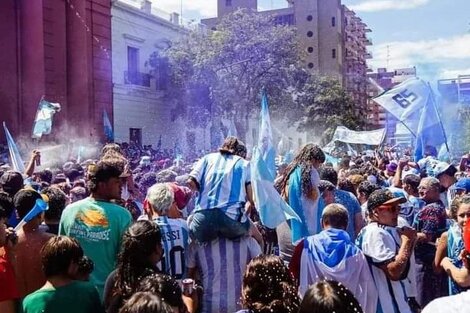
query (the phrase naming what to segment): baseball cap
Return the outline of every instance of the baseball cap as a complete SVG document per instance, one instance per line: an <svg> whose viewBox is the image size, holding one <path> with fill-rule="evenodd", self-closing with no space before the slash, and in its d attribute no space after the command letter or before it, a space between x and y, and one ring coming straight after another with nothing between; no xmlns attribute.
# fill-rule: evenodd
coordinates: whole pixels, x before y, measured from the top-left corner
<svg viewBox="0 0 470 313"><path fill-rule="evenodd" d="M438 178L440 175L445 174L446 174L450 176L454 176L457 171L457 169L451 164L449 164L445 162L438 162L434 167L433 172L435 177Z"/></svg>
<svg viewBox="0 0 470 313"><path fill-rule="evenodd" d="M23 188L24 184L23 176L19 172L13 171L6 171L0 178L0 185L3 189L3 190L11 195L15 194L17 192L21 189Z"/></svg>
<svg viewBox="0 0 470 313"><path fill-rule="evenodd" d="M96 182L108 181L110 178L115 177L125 177L127 176L123 176L123 173L119 167L112 164L105 162L101 161L96 164L90 164L88 167L88 178L95 181Z"/></svg>
<svg viewBox="0 0 470 313"><path fill-rule="evenodd" d="M367 210L370 212L374 209L380 206L385 204L404 203L407 201L405 197L399 196L400 197L395 197L393 193L390 190L386 189L380 189L382 190L377 190L375 191L369 196L367 204Z"/></svg>
<svg viewBox="0 0 470 313"><path fill-rule="evenodd" d="M392 162L392 163L387 164L386 167L387 171L392 172L396 172L397 170L397 166L398 168L397 164Z"/></svg>
<svg viewBox="0 0 470 313"><path fill-rule="evenodd" d="M172 190L174 194L174 199L177 205L180 210L184 209L191 198L192 194L191 190L187 187L181 186L176 185L178 184L170 183L169 185Z"/></svg>
<svg viewBox="0 0 470 313"><path fill-rule="evenodd" d="M467 177L459 179L453 186L452 189L457 190L465 190L466 193L470 192L470 178Z"/></svg>

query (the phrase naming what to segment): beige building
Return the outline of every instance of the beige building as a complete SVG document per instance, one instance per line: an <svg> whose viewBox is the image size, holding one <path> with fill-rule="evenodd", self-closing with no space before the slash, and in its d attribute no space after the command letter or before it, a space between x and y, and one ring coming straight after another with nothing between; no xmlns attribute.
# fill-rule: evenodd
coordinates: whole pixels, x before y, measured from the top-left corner
<svg viewBox="0 0 470 313"><path fill-rule="evenodd" d="M262 14L274 14L276 23L295 26L305 53L305 67L311 71L337 78L356 102L358 110L367 110L367 69L366 60L372 57L366 48L373 43L366 35L370 30L364 22L345 6L341 4L341 0L287 0L287 8L258 12ZM218 17L200 21L211 28L216 29L217 19L240 8L246 8L257 12L257 0L218 0Z"/></svg>

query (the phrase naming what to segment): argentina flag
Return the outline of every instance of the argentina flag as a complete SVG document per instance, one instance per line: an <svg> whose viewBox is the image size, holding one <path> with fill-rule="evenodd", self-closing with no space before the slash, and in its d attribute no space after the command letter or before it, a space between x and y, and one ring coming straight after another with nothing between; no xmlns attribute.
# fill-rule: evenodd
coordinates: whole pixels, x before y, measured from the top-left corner
<svg viewBox="0 0 470 313"><path fill-rule="evenodd" d="M18 172L23 173L25 172L25 166L15 142L7 127L5 122L3 122L3 126L9 150L11 164L13 169L14 170Z"/></svg>
<svg viewBox="0 0 470 313"><path fill-rule="evenodd" d="M299 282L299 290L301 294L305 294L309 286L323 279L338 281L351 291L358 301L365 313L375 313L377 308L378 298L378 293L366 258L360 249L352 243L347 232L343 230L333 228L329 228L316 235L307 237L303 242L303 249L301 254Z"/></svg>
<svg viewBox="0 0 470 313"><path fill-rule="evenodd" d="M42 135L51 133L52 125L52 118L55 113L60 111L61 107L59 103L52 103L42 99L39 103L37 112L33 127L33 131L32 138L37 139L41 139Z"/></svg>
<svg viewBox="0 0 470 313"><path fill-rule="evenodd" d="M104 109L103 114L103 122L104 132L107 142L113 142L114 140L114 135L112 125L108 116L107 112Z"/></svg>
<svg viewBox="0 0 470 313"><path fill-rule="evenodd" d="M274 228L286 220L294 219L301 220L295 212L282 198L274 187L273 183L276 175L275 160L276 153L273 144L272 132L269 113L267 94L263 91L262 96L260 120L260 128L258 142L258 146L254 148L252 158L250 164L251 180L255 203L257 209L262 223L269 228Z"/></svg>
<svg viewBox="0 0 470 313"><path fill-rule="evenodd" d="M416 137L415 151L414 156L416 161L417 161L423 158L424 148L427 145L431 145L435 147L439 147L439 146L447 141L445 131L441 121L437 107L433 97L430 97L429 101L423 109L420 116Z"/></svg>

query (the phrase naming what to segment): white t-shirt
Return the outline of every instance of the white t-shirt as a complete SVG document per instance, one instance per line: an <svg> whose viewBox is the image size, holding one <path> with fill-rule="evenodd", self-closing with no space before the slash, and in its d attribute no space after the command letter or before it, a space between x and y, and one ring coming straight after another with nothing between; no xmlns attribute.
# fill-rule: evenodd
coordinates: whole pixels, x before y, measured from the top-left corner
<svg viewBox="0 0 470 313"><path fill-rule="evenodd" d="M371 263L371 269L378 292L379 296L379 306L378 311L387 312L411 313L412 312L406 300L409 296L407 294L405 284L409 282L406 278L400 281L393 281L389 279L379 265L392 261L398 253L401 241L396 228L380 225L376 222L372 222L362 229L357 239L357 244L368 258L369 263ZM415 265L410 263L410 267Z"/></svg>
<svg viewBox="0 0 470 313"><path fill-rule="evenodd" d="M422 310L422 313L468 313L470 310L470 291L466 291L456 295L439 298L432 301Z"/></svg>

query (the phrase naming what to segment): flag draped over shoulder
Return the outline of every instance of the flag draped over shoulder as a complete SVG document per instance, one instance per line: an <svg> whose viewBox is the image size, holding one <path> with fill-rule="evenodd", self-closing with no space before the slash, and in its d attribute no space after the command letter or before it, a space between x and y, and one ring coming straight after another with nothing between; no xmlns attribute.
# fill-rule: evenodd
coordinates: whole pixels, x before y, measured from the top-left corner
<svg viewBox="0 0 470 313"><path fill-rule="evenodd" d="M415 130L411 122L411 115L425 107L431 95L431 91L428 85L422 80L416 77L408 79L391 89L372 99L397 118L401 122L410 129Z"/></svg>
<svg viewBox="0 0 470 313"><path fill-rule="evenodd" d="M251 181L256 207L259 213L261 221L264 225L270 228L274 228L286 220L295 219L300 220L299 216L293 210L282 198L273 185L276 174L275 161L275 150L273 146L272 132L269 114L267 97L264 91L262 97L260 120L260 128L258 142L258 146L254 148L252 158L250 163L251 177Z"/></svg>
<svg viewBox="0 0 470 313"><path fill-rule="evenodd" d="M39 103L37 112L33 127L33 131L32 138L39 139L45 134L50 134L52 129L52 121L53 115L61 110L61 107L59 103L53 103L42 99Z"/></svg>
<svg viewBox="0 0 470 313"><path fill-rule="evenodd" d="M367 261L364 255L359 248L352 243L349 236L346 231L332 228L320 232L320 233L314 236L310 236L304 240L304 247L301 256L299 291L302 295L306 292L309 286L323 279L328 279L338 281L351 291L357 299L365 313L375 313L377 308L378 298L378 293Z"/></svg>
<svg viewBox="0 0 470 313"><path fill-rule="evenodd" d="M11 163L14 170L18 172L23 173L25 172L25 166L15 142L7 127L5 122L3 122L3 127L4 129L10 156Z"/></svg>
<svg viewBox="0 0 470 313"><path fill-rule="evenodd" d="M103 114L103 121L104 133L107 141L109 142L113 142L114 140L114 135L113 128L108 115L106 111L104 109Z"/></svg>
<svg viewBox="0 0 470 313"><path fill-rule="evenodd" d="M429 101L423 109L420 116L416 137L415 151L414 156L416 161L422 159L425 145L431 145L437 147L442 144L446 142L446 135L433 97L429 97Z"/></svg>

